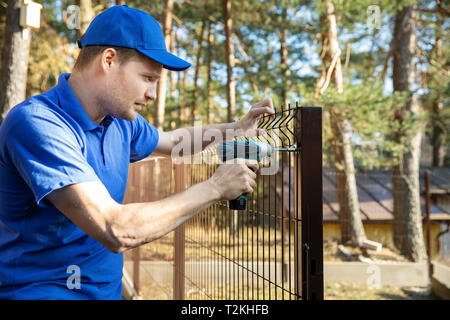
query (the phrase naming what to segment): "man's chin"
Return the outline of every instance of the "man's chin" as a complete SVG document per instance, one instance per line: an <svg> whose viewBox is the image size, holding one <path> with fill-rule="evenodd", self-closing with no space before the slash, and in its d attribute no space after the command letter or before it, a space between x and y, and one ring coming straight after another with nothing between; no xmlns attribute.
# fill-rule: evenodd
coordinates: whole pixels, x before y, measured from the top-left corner
<svg viewBox="0 0 450 320"><path fill-rule="evenodd" d="M137 118L138 114L137 110L126 114L122 114L117 116L116 117L120 119L129 121L133 121Z"/></svg>
<svg viewBox="0 0 450 320"><path fill-rule="evenodd" d="M133 121L137 118L138 114L138 112L134 112L136 113L131 114L128 118L127 120L132 121Z"/></svg>

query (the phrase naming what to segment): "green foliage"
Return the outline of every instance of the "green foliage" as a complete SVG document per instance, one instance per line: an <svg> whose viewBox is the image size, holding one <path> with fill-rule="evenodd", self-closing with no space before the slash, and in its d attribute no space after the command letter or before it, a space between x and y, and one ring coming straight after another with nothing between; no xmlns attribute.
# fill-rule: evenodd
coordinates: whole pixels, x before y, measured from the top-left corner
<svg viewBox="0 0 450 320"><path fill-rule="evenodd" d="M352 139L355 161L362 169L369 169L392 166L395 162L396 156L407 150L408 142L422 120L412 118L409 114L405 114L402 122L394 119L394 115L402 110L408 97L405 93L397 92L386 96L383 92L382 83L371 79L359 84L351 84L346 87L343 93L339 94L334 87L328 88L323 95L315 99L312 93L304 92L304 98L312 104L323 106L325 113L333 109L333 114L341 120L349 120L352 128ZM329 127L329 114L327 114L324 136L324 149L326 153L325 161L332 162L331 149L332 133ZM395 143L392 137L395 132L401 136L401 144Z"/></svg>
<svg viewBox="0 0 450 320"><path fill-rule="evenodd" d="M64 73L71 72L69 59L73 61L74 55L66 38L59 36L51 27L45 26L32 35L32 42L30 50L31 52L29 62L29 73L27 87L28 96L36 95L46 91L57 84L59 74Z"/></svg>
<svg viewBox="0 0 450 320"><path fill-rule="evenodd" d="M304 105L319 105L324 107L324 161L331 161L331 144L332 138L327 111L332 109L341 118L351 122L355 162L363 168L390 166L396 161L396 156L407 150L410 137L422 122L427 121L427 133L431 134L434 125L448 130L450 126L449 95L450 87L448 74L450 53L448 35L449 21L438 23L442 18L438 13L428 12L420 13L418 66L421 77L417 77L419 100L425 112L420 118L410 118L409 114L402 111L408 97L399 93L392 94L390 80L392 73L388 57L393 23L396 12L407 5L414 5L431 10L436 8L435 2L430 0L417 1L411 0L394 1L390 0L333 0L338 26L338 33L344 77L344 93L338 94L331 84L323 95L315 99L316 81L321 72L328 67L323 65L320 58L320 40L318 34L323 26L319 20L324 11L323 1L276 0L268 1L251 0L241 2L233 1L232 14L236 64L233 72L236 82L236 118L243 117L251 105L267 94L271 96L277 109L283 104L282 94L286 91L291 104L297 100ZM174 7L174 30L177 35L174 53L189 60L194 65L182 76L175 72L177 80L174 97L167 93L165 127L168 130L191 123L188 112L191 107L195 107L197 118L205 124L208 118L208 103L212 97L211 113L212 123L226 122L226 70L222 2L210 0L192 0L193 6L182 0L176 0ZM69 72L78 53L76 45L77 32L68 28L65 22L67 5L78 4L77 0L55 1L44 1L41 19L41 30L33 31L28 80L28 96L38 94L54 86L60 73ZM162 23L165 2L137 0L126 1L129 6L145 10ZM381 8L382 30L367 28L368 8L372 4ZM199 36L202 22L206 23L201 54L199 58L200 67L197 85L193 82ZM281 64L281 52L280 33L286 29L287 59L287 70ZM95 15L110 6L114 1L92 0ZM442 54L437 57L431 46L437 36L442 37ZM0 41L5 27L5 5L0 5ZM152 121L154 103L149 103L142 113L148 120ZM438 118L433 110L435 102L443 102L444 110ZM208 25L212 25L213 43L208 46L207 35ZM207 65L212 60L212 78L208 86ZM180 119L180 108L185 108L186 119ZM394 135L401 136L401 144L394 143ZM403 118L400 122L395 116L402 113ZM205 15L216 21L212 23ZM426 79L426 88L421 79ZM447 133L447 145L450 138Z"/></svg>
<svg viewBox="0 0 450 320"><path fill-rule="evenodd" d="M427 133L431 135L434 126L438 126L443 131L450 132L450 79L449 75L450 65L450 44L447 37L443 42L441 55L439 56L434 52L431 53L430 60L430 65L428 71L423 75L427 78L428 94L424 95L422 103L429 116L428 120L430 125L427 128ZM433 112L433 108L438 102L442 103L443 107L442 113L439 115ZM450 134L447 134L446 139L446 145L450 145Z"/></svg>

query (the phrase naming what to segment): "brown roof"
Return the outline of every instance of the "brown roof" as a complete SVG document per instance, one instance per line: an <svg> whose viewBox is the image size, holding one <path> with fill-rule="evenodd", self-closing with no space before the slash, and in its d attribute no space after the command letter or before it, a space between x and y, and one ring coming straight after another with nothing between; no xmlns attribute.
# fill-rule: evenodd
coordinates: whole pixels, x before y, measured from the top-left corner
<svg viewBox="0 0 450 320"><path fill-rule="evenodd" d="M391 170L373 170L371 171L359 171L356 175L356 179L361 217L364 222L372 222L393 221L393 206L392 191ZM334 170L331 168L323 168L323 214L324 222L337 222L339 215L339 208ZM450 194L450 168L424 168L420 170L421 209L424 216L425 214L425 199L423 194L424 186L424 174L425 170L430 170L430 190L439 190L435 193L443 194L442 193ZM432 220L450 220L450 212L447 211L433 203L430 206L430 215Z"/></svg>
<svg viewBox="0 0 450 320"><path fill-rule="evenodd" d="M427 170L430 172L430 188L431 194L445 194L450 195L450 168L446 167L442 168L422 168L420 171L421 192L425 191L424 175Z"/></svg>

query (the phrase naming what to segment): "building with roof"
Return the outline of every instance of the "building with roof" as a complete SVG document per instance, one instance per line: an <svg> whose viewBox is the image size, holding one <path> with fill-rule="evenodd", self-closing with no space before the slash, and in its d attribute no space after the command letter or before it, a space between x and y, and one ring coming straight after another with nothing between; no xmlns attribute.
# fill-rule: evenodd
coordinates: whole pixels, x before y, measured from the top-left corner
<svg viewBox="0 0 450 320"><path fill-rule="evenodd" d="M363 171L359 170L356 174L356 179L360 212L366 235L369 240L376 241L390 248L394 248L393 241L393 206L391 170L381 170ZM430 210L432 253L433 259L438 253L444 258L450 257L450 232L445 232L450 224L450 168L420 168L420 182L422 215L425 219L425 185L424 174L426 170L430 170L430 189L431 199ZM341 239L339 216L339 207L335 173L332 168L323 168L323 206L324 240ZM424 222L424 237L426 230Z"/></svg>

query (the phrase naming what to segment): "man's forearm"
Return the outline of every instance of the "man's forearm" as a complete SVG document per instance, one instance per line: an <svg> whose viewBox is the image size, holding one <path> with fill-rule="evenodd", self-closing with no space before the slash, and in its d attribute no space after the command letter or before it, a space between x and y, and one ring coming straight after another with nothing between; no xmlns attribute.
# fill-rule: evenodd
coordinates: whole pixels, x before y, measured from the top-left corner
<svg viewBox="0 0 450 320"><path fill-rule="evenodd" d="M207 181L197 184L181 192L161 200L147 203L135 203L122 205L120 211L114 224L113 232L121 247L119 251L123 251L155 240L165 235L204 209L212 205L220 199L220 195L211 185L209 179Z"/></svg>
<svg viewBox="0 0 450 320"><path fill-rule="evenodd" d="M171 132L172 140L175 146L174 149L177 156L184 156L197 153L202 151L210 144L219 142L219 141L232 138L239 135L239 121L237 122L196 126L177 129ZM180 149L175 147L180 144Z"/></svg>
<svg viewBox="0 0 450 320"><path fill-rule="evenodd" d="M238 136L255 136L264 135L267 131L263 128L258 128L258 121L268 113L273 121L275 117L272 100L269 97L257 103L252 105L248 113L241 119L236 122L220 124L215 124L182 128L167 132L160 131L160 138L157 146L154 152L166 156L171 156L176 158L186 156L200 152L210 145L227 139L231 139Z"/></svg>

